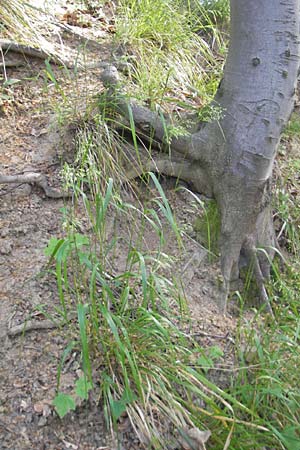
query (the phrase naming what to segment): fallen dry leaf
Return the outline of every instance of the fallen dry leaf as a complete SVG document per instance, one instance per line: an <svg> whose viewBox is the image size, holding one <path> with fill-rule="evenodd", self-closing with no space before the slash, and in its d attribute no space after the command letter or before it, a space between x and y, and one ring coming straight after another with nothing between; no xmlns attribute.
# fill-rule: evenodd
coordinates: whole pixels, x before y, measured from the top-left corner
<svg viewBox="0 0 300 450"><path fill-rule="evenodd" d="M35 403L33 406L34 411L39 415L43 415L44 417L48 417L51 413L51 409L49 405L51 405L51 400L48 400L46 399Z"/></svg>
<svg viewBox="0 0 300 450"><path fill-rule="evenodd" d="M181 430L180 433L181 437L180 435L179 441L182 446L182 450L206 450L205 444L211 435L211 433L209 430L203 431L202 432L199 428L195 428L197 427L186 430Z"/></svg>

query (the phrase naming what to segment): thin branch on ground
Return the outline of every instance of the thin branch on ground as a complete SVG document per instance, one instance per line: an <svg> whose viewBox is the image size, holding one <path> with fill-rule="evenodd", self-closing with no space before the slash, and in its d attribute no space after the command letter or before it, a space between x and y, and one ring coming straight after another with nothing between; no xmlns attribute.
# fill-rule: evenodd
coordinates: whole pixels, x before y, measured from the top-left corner
<svg viewBox="0 0 300 450"><path fill-rule="evenodd" d="M62 320L64 321L57 322L47 319L41 321L39 320L29 320L15 326L8 328L7 335L10 337L14 337L21 334L36 330L42 330L53 329L58 328L65 325L75 318L76 318L76 314L70 314L67 319Z"/></svg>

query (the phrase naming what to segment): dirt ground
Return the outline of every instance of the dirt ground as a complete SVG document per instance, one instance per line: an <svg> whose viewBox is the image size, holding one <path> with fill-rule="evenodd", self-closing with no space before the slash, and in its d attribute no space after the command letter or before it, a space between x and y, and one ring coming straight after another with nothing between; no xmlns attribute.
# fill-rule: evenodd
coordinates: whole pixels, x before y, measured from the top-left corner
<svg viewBox="0 0 300 450"><path fill-rule="evenodd" d="M0 449L27 450L60 450L71 449L85 450L116 449L116 442L106 432L101 406L93 403L82 405L60 421L52 407L57 378L57 369L67 339L58 329L39 329L11 336L11 329L32 319L42 322L47 318L36 308L42 305L48 310L59 304L55 277L43 272L48 262L43 250L50 238L62 236L62 209L68 200L47 198L42 190L29 184L0 186L0 427ZM55 121L53 106L57 94L45 74L44 61L27 57L25 67L7 68L7 78L20 80L6 92L9 98L3 99L0 111L0 174L18 174L30 171L41 172L46 175L51 185L59 188L61 181L61 159L66 156L65 141L62 149L60 133L53 125ZM182 278L186 297L192 312L193 328L197 331L204 346L220 345L232 363L233 344L237 317L223 317L219 312L215 302L218 292L218 273L217 264L210 264L205 250L195 241L196 235L191 224L194 218L193 199L184 192L175 192L167 179L163 185L179 224L184 224L191 239L187 239L185 251L179 259L177 269ZM106 35L110 24L108 19L104 24L103 44L88 44L85 48L87 58L92 61L110 60ZM78 95L83 95L88 86L96 92L100 88L99 69L78 72ZM72 386L79 370L78 355L74 355L63 371L62 386L67 389ZM119 435L120 448L131 450L142 448L129 427ZM65 37L65 43L74 49L82 43L73 35ZM62 79L62 74L57 66L53 65L53 71ZM150 234L144 237L151 249L152 242ZM24 62L23 55L13 55L14 59ZM170 237L169 249L172 254L172 241Z"/></svg>

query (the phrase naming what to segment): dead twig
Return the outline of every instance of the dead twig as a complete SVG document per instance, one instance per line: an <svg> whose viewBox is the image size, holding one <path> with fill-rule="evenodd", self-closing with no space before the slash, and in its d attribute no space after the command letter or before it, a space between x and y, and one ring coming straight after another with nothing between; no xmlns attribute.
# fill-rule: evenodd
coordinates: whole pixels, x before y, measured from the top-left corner
<svg viewBox="0 0 300 450"><path fill-rule="evenodd" d="M198 332L188 334L188 336L193 337L201 336L206 337L212 338L215 339L228 339L230 338L228 334L221 335L209 333L202 331L196 331Z"/></svg>
<svg viewBox="0 0 300 450"><path fill-rule="evenodd" d="M29 320L22 323L14 326L8 327L7 336L12 337L25 333L36 330L42 330L58 328L64 326L69 323L77 317L77 313L70 313L67 317L60 321L56 317L56 321L48 319L42 320Z"/></svg>

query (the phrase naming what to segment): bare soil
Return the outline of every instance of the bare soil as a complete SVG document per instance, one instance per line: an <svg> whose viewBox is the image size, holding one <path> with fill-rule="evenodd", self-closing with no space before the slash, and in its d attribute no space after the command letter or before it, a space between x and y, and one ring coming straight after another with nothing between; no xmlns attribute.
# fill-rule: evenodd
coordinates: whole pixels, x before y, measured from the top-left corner
<svg viewBox="0 0 300 450"><path fill-rule="evenodd" d="M11 336L10 329L31 319L42 322L48 319L36 308L42 306L50 312L59 302L55 277L45 271L47 260L43 250L50 238L63 236L61 210L69 200L49 199L37 186L26 185L0 185L0 433L0 449L27 450L62 450L69 449L88 450L117 449L116 441L106 431L101 404L90 402L80 406L61 421L53 410L52 401L55 395L58 365L67 341L64 330L52 329L38 329ZM53 110L58 94L47 78L43 61L27 58L25 67L7 68L7 78L21 80L5 92L10 97L2 101L0 112L1 135L0 140L0 173L5 174L17 174L29 171L41 172L48 177L50 185L59 187L61 183L60 169L63 158L72 159L72 137L61 139L61 131L55 126L56 120ZM200 342L205 346L218 345L223 348L225 355L224 360L230 368L234 363L233 348L237 317L233 315L225 318L221 315L215 302L218 294L218 262L210 263L206 252L197 241L197 237L192 225L195 218L195 210L192 197L183 191L174 192L174 182L165 179L163 186L179 224L185 226L187 235L184 252L179 253L174 244L174 238L170 235L166 248L176 259L176 269L182 281L192 317L191 332L198 333ZM86 98L87 91L97 92L101 88L98 69L79 72L77 79L77 103ZM99 62L110 58L106 36L100 44L86 44L85 49L87 60ZM66 390L72 387L80 369L77 355L73 355L63 371L62 385ZM119 438L121 448L131 450L143 448L129 427L124 426ZM66 90L69 82L61 69L53 64L52 69ZM65 35L65 45L73 49L83 43L74 36ZM145 239L150 250L157 242L150 233ZM221 384L227 383L227 376L221 371L215 375ZM111 23L107 20L104 24L105 37L110 31ZM119 224L120 233L126 230L126 225ZM14 59L24 61L22 55L14 55Z"/></svg>

